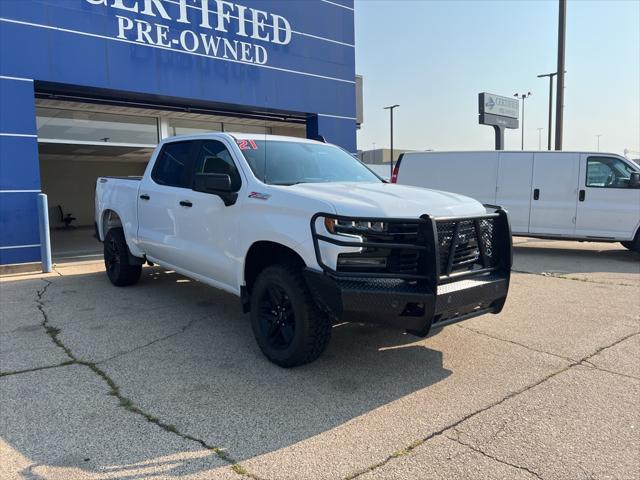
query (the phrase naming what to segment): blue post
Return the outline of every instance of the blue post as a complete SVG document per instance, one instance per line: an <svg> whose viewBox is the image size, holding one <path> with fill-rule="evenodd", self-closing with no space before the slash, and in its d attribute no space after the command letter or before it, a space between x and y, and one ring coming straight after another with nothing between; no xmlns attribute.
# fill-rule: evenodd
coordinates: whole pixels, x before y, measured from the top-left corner
<svg viewBox="0 0 640 480"><path fill-rule="evenodd" d="M40 237L41 253L42 271L49 274L52 270L52 264L50 240L48 205L47 194L40 193L38 196L38 212Z"/></svg>

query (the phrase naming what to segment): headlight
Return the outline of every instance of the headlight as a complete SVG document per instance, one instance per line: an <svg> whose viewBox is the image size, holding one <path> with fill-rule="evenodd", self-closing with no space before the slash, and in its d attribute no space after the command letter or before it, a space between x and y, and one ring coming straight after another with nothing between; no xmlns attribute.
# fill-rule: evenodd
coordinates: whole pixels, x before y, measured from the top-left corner
<svg viewBox="0 0 640 480"><path fill-rule="evenodd" d="M353 235L359 236L369 234L381 233L387 231L387 225L383 222L357 221L352 221L340 220L329 217L324 217L324 225L327 231L332 234Z"/></svg>
<svg viewBox="0 0 640 480"><path fill-rule="evenodd" d="M325 227L328 232L334 234L335 234L335 226L337 222L337 220L333 218L325 217L324 222Z"/></svg>

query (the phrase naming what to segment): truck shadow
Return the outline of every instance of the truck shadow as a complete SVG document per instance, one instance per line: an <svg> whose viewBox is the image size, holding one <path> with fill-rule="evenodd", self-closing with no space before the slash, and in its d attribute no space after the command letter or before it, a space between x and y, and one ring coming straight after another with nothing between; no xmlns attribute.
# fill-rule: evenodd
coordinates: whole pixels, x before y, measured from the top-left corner
<svg viewBox="0 0 640 480"><path fill-rule="evenodd" d="M242 314L236 297L158 268L145 268L141 282L132 288L118 289L111 286L103 272L54 278L43 301L52 327L60 328L60 340L83 360L97 363L126 397L145 412L182 433L224 449L233 459L240 461L279 450L310 439L420 390L429 388L452 374L443 365L442 353L425 346L422 340L400 331L376 326L345 323L333 327L332 341L322 357L314 363L293 369L283 369L272 364L263 357L253 338L248 315ZM210 468L201 458L176 457L175 446L154 442L154 449L148 449L150 439L130 438L124 463L115 438L101 437L99 453L84 453L93 434L92 421L82 421L70 428L46 427L49 438L43 438L38 429L25 433L24 428L31 411L25 407L20 419L4 422L2 438L34 464L56 468L76 468L102 475L109 471L109 478L141 478L139 472L153 464L162 465L162 477L177 477ZM51 405L50 422L70 422L76 417L64 415L64 409L83 409L83 404L73 404L71 395L68 405ZM38 395L47 396L36 383L23 388ZM35 468L23 471L24 478L39 478ZM75 431L74 439L57 432ZM84 455L93 459L90 463L82 463ZM96 412L87 412L82 418L91 418ZM100 401L113 402L113 397L106 396ZM49 371L51 376L66 367ZM27 381L16 374L15 381Z"/></svg>

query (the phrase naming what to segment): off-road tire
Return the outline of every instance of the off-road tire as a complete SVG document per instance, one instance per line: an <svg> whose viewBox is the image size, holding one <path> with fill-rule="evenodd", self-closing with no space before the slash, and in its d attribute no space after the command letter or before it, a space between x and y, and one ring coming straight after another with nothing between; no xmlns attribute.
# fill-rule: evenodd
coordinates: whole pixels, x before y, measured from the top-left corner
<svg viewBox="0 0 640 480"><path fill-rule="evenodd" d="M112 284L119 287L132 285L138 282L141 275L142 268L142 264L133 264L130 260L131 254L127 246L123 230L121 227L109 229L104 240L104 259L106 272Z"/></svg>
<svg viewBox="0 0 640 480"><path fill-rule="evenodd" d="M331 334L331 319L318 309L310 294L300 268L292 265L281 264L271 266L262 271L258 276L251 292L251 324L257 342L264 355L272 362L282 367L287 368L298 366L314 361L322 354L329 342ZM276 286L284 294L288 307L293 313L291 324L294 325L293 337L289 344L281 345L276 348L265 330L265 318L266 312L270 307L265 297L269 297L268 288Z"/></svg>

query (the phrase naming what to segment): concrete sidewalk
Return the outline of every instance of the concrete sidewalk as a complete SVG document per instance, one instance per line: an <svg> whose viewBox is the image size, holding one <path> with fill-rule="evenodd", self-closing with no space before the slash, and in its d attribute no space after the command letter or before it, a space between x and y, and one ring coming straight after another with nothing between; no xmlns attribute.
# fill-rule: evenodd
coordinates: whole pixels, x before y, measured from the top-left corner
<svg viewBox="0 0 640 480"><path fill-rule="evenodd" d="M505 311L450 326L424 340L381 327L346 324L335 326L330 347L318 361L297 369L283 370L266 361L255 344L247 316L240 313L239 299L159 268L145 268L140 284L130 288L111 287L99 261L59 265L51 275L15 275L0 282L0 479L209 479L250 477L263 479L416 478L537 479L640 478L640 257L615 245L517 239L510 296Z"/></svg>

